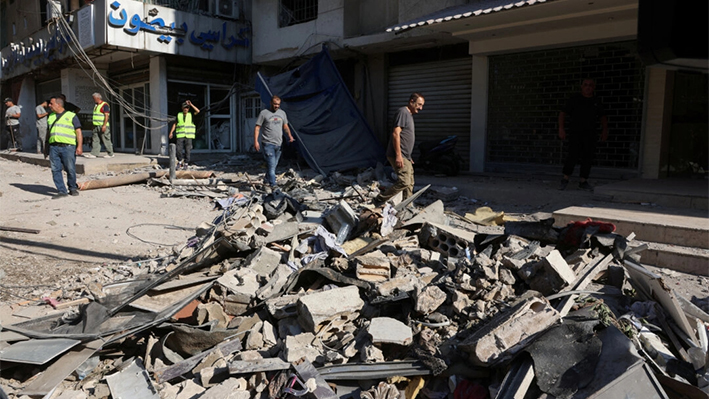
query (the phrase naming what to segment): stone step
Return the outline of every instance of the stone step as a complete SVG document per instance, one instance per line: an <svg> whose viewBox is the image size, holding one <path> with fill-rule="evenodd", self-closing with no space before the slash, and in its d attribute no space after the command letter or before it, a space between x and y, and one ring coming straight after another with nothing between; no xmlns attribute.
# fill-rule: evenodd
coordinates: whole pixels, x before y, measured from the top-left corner
<svg viewBox="0 0 709 399"><path fill-rule="evenodd" d="M705 249L649 242L636 241L631 243L633 246L637 245L647 244L648 248L640 253L642 263L654 266L666 268L682 272L705 276L709 276L709 250Z"/></svg>
<svg viewBox="0 0 709 399"><path fill-rule="evenodd" d="M616 227L616 233L626 236L631 233L635 233L637 240L696 248L709 249L709 218L701 217L685 216L617 209L603 208L569 207L554 212L555 226L562 227L573 221L582 221L590 218L595 221L601 221L613 223Z"/></svg>
<svg viewBox="0 0 709 399"><path fill-rule="evenodd" d="M709 210L709 187L706 179L664 179L660 180L632 179L595 186L594 191L594 196L615 202L626 203L648 203L675 208L687 208L701 210Z"/></svg>

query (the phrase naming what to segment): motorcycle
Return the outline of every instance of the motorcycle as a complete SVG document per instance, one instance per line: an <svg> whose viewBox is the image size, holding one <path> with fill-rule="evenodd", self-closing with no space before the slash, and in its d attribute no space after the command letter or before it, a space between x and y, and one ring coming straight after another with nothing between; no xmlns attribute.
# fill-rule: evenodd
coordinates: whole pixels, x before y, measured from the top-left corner
<svg viewBox="0 0 709 399"><path fill-rule="evenodd" d="M421 166L425 170L438 174L444 174L450 176L455 176L459 174L462 161L460 156L455 151L455 147L459 138L455 135L452 135L440 140L426 141L419 143L418 147L420 154L415 166Z"/></svg>

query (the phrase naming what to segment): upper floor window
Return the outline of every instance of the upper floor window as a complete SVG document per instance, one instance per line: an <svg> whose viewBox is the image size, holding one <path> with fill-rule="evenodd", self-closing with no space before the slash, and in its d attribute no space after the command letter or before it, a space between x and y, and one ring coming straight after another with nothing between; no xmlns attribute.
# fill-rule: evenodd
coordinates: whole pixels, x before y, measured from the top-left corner
<svg viewBox="0 0 709 399"><path fill-rule="evenodd" d="M279 27L285 27L310 21L316 19L318 14L318 0L280 0Z"/></svg>

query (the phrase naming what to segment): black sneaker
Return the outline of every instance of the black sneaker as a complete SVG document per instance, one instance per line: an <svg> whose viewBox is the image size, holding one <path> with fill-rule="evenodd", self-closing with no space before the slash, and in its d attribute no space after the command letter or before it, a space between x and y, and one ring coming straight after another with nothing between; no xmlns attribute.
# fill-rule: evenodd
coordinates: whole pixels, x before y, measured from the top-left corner
<svg viewBox="0 0 709 399"><path fill-rule="evenodd" d="M586 181L579 183L579 188L583 190L589 191L593 191L593 186L592 186Z"/></svg>
<svg viewBox="0 0 709 399"><path fill-rule="evenodd" d="M66 193L59 193L53 196L52 195L52 199L59 199L67 197L69 195Z"/></svg>
<svg viewBox="0 0 709 399"><path fill-rule="evenodd" d="M70 190L70 195L73 196L79 196L79 191L77 190Z"/></svg>
<svg viewBox="0 0 709 399"><path fill-rule="evenodd" d="M566 179L562 179L560 183L559 190L565 190L567 187L569 182L570 181Z"/></svg>

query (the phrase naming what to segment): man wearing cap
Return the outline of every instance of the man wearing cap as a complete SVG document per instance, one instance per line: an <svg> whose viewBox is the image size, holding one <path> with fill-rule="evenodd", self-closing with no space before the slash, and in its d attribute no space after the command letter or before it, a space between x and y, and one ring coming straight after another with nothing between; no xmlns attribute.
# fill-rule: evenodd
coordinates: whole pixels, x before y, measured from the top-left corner
<svg viewBox="0 0 709 399"><path fill-rule="evenodd" d="M186 170L190 161L190 157L193 146L192 142L195 137L196 130L196 126L193 121L192 114L189 112L190 108L194 109L196 116L200 111L197 107L192 104L189 99L182 104L182 112L177 115L176 123L173 125L169 134L169 138L172 139L174 133L176 132L177 141L176 145L178 165L178 169L184 169Z"/></svg>
<svg viewBox="0 0 709 399"><path fill-rule="evenodd" d="M20 138L19 136L20 132L20 128L19 119L21 115L21 108L15 104L12 98L7 97L9 98L5 98L4 102L7 108L5 113L6 127L11 140L11 149L20 150Z"/></svg>
<svg viewBox="0 0 709 399"><path fill-rule="evenodd" d="M83 137L81 130L81 124L77 116L72 112L64 109L64 100L54 97L50 100L49 107L52 112L47 121L49 127L48 138L49 151L44 154L49 157L54 183L59 193L51 198L56 199L62 198L70 195L79 196L78 186L76 181L75 162L77 156L82 154ZM67 183L69 190L68 194L62 173L63 169L67 174Z"/></svg>
<svg viewBox="0 0 709 399"><path fill-rule="evenodd" d="M99 93L94 93L92 96L95 103L96 104L93 110L93 124L92 149L90 154L84 154L84 157L89 158L95 158L99 156L102 142L108 154L103 157L105 158L113 158L114 156L113 148L111 138L111 134L109 122L109 106L106 102L102 100L102 95Z"/></svg>

